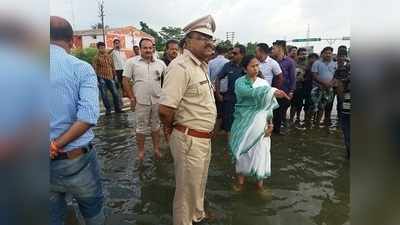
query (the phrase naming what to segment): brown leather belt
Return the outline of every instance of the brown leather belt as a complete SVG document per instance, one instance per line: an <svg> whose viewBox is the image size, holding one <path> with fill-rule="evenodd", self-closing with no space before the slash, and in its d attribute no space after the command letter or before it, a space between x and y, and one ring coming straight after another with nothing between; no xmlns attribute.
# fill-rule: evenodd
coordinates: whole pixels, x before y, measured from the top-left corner
<svg viewBox="0 0 400 225"><path fill-rule="evenodd" d="M59 160L70 159L74 159L84 154L85 154L90 151L93 147L93 145L92 144L88 144L88 145L78 148L73 149L67 152L61 152L53 159L51 160Z"/></svg>
<svg viewBox="0 0 400 225"><path fill-rule="evenodd" d="M179 131L188 135L191 136L199 138L208 138L208 139L212 138L213 134L213 131L209 132L199 131L192 129L189 128L179 124L175 124L177 125L174 125L174 128Z"/></svg>

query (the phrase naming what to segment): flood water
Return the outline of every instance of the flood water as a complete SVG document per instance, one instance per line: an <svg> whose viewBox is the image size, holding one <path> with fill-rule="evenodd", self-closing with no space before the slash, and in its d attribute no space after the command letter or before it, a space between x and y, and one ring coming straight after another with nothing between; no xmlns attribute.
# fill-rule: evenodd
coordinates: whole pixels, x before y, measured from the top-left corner
<svg viewBox="0 0 400 225"><path fill-rule="evenodd" d="M215 214L214 220L204 224L233 225L349 225L350 204L349 199L349 163L345 156L345 150L340 129L333 127L329 128L317 128L306 130L298 128L292 128L287 136L273 136L271 153L272 161L272 177L264 181L266 190L262 195L255 191L255 181L250 179L244 191L240 193L233 191L232 186L234 182L234 165L224 157L222 136L218 136L213 142L212 155L206 193L206 207ZM96 136L94 141L102 169L103 183L106 200L107 225L172 225L172 203L174 191L174 185L173 162L167 145L162 143L163 158L159 161L154 160L150 136L146 140L146 155L144 163L140 164L136 159L135 132L134 112L127 112L120 115L102 116L95 130Z"/></svg>

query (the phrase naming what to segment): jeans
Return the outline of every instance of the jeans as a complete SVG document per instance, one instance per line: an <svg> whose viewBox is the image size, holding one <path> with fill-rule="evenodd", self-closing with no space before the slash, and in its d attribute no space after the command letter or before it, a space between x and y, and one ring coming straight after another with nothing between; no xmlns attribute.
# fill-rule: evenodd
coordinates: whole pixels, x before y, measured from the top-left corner
<svg viewBox="0 0 400 225"><path fill-rule="evenodd" d="M104 199L100 176L100 171L95 151L94 148L88 152L74 159L56 160L50 162L50 217L51 225L63 225L65 220L67 205L65 197L67 193L72 195L76 200L79 206L80 211L85 221L86 225L104 225L105 218L103 210L103 203Z"/></svg>
<svg viewBox="0 0 400 225"><path fill-rule="evenodd" d="M98 77L98 84L101 97L102 97L103 103L105 107L107 112L111 112L111 106L108 97L107 93L107 89L110 91L113 97L114 108L116 112L121 111L121 102L117 89L116 84L114 80L109 80Z"/></svg>
<svg viewBox="0 0 400 225"><path fill-rule="evenodd" d="M343 98L338 96L339 95L335 95L337 96L337 107L336 107L338 114L337 112L338 116L338 119L341 120L342 113L341 113L343 110Z"/></svg>
<svg viewBox="0 0 400 225"><path fill-rule="evenodd" d="M341 119L341 127L343 132L344 140L345 145L347 153L347 157L350 158L350 149L351 145L350 141L351 129L351 115L349 114L343 113L342 112L340 117Z"/></svg>
<svg viewBox="0 0 400 225"><path fill-rule="evenodd" d="M118 81L118 88L122 89L123 75L122 77L123 71L124 70L116 70L117 77Z"/></svg>
<svg viewBox="0 0 400 225"><path fill-rule="evenodd" d="M273 129L274 133L280 133L282 122L285 122L286 120L286 113L288 108L290 104L290 101L286 99L277 99L279 106L279 108L275 109L273 112L273 121L274 127Z"/></svg>

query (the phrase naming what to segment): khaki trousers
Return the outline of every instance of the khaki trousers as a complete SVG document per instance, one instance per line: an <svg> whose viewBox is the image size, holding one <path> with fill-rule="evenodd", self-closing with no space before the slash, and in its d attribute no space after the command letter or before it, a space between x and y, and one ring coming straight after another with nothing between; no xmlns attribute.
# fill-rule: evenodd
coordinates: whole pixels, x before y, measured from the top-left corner
<svg viewBox="0 0 400 225"><path fill-rule="evenodd" d="M192 221L199 222L205 217L204 206L204 198L209 166L211 155L211 139L192 137L174 129L170 138L170 145L171 151L174 161L176 186L173 207L173 225L192 225Z"/></svg>

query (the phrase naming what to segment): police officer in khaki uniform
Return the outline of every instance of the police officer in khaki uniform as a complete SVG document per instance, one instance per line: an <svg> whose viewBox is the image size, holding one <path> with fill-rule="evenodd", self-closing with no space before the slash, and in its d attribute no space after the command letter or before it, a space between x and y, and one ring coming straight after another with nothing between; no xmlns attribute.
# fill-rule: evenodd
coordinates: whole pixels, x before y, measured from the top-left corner
<svg viewBox="0 0 400 225"><path fill-rule="evenodd" d="M211 138L213 131L217 114L213 92L213 87L209 79L208 73L207 60L213 52L213 44L212 37L215 30L215 22L211 16L206 16L191 23L184 28L185 36L185 48L182 55L178 56L175 60L171 62L167 70L160 100L160 118L164 126L164 131L169 142L175 166L175 173L176 187L173 205L173 225L192 225L192 222L199 222L206 217L204 207L204 198L206 183L211 155Z"/></svg>

